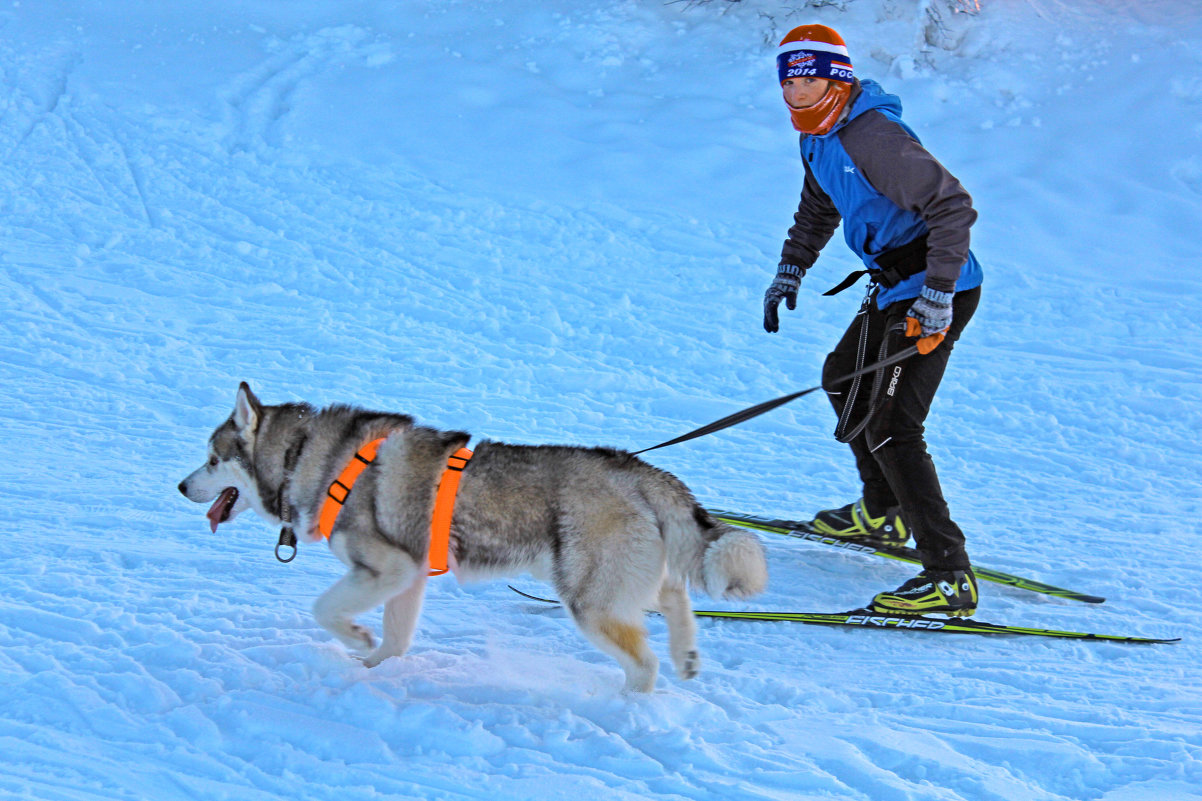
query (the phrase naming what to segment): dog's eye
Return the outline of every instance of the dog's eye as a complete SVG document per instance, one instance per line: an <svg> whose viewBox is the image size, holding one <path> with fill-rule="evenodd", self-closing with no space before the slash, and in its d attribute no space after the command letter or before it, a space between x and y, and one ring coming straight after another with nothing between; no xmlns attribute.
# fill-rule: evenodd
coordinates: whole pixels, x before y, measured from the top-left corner
<svg viewBox="0 0 1202 801"><path fill-rule="evenodd" d="M211 469L217 466L219 459L214 455L209 458L208 465Z"/></svg>

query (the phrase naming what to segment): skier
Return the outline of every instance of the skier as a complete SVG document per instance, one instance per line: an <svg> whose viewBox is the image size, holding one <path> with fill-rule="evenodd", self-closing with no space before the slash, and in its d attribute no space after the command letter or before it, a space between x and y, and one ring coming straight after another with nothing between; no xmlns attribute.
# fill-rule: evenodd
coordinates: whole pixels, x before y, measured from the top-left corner
<svg viewBox="0 0 1202 801"><path fill-rule="evenodd" d="M841 222L847 245L863 260L871 280L861 311L823 364L823 385L840 419L836 434L850 445L863 485L862 498L844 507L819 512L810 525L818 532L837 538L873 537L901 546L912 533L923 558L923 571L895 590L877 594L869 606L879 613L973 615L979 594L961 530L951 518L924 437L924 422L956 341L977 308L982 270L969 247L970 229L977 216L967 191L920 143L913 131L901 120L901 101L874 81L855 78L845 42L835 30L821 25L804 25L787 33L776 53L778 77L800 144L805 177L799 207L785 242L777 274L764 296L764 328L771 334L779 329L778 304L795 309L799 283ZM831 382L916 342L918 353L860 382ZM843 288L863 273L852 273Z"/></svg>

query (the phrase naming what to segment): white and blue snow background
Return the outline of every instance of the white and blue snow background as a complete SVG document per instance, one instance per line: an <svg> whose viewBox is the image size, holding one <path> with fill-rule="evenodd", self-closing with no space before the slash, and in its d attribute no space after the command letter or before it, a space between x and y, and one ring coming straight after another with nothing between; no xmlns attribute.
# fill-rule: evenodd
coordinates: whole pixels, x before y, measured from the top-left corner
<svg viewBox="0 0 1202 801"><path fill-rule="evenodd" d="M781 799L1054 801L1202 799L1202 258L1202 6L1182 0L983 0L980 14L954 13L954 0L852 0L830 3L484 0L426 3L374 0L19 0L0 7L0 418L3 434L0 588L0 798L60 801L215 799ZM310 604L342 571L324 546L304 546L291 565L273 559L276 532L249 512L211 535L203 511L176 492L246 379L265 401L345 402L412 413L425 423L510 442L646 447L758 402L816 384L824 355L853 317L859 294L820 295L856 265L837 234L772 337L761 330L761 301L802 186L796 141L777 89L772 52L785 30L812 21L836 26L849 42L856 71L902 96L907 120L971 192L980 213L972 243L987 272L982 305L956 352L930 420L929 439L950 504L977 563L1107 597L1090 606L983 583L979 619L1018 625L1184 639L1175 646L925 634L702 620L703 673L684 683L669 670L663 620L648 618L653 646L665 664L653 695L624 697L618 665L588 644L564 615L518 598L501 582L460 588L451 577L432 580L412 653L368 671L312 622ZM814 395L736 428L649 454L649 461L682 477L705 505L794 518L855 499L859 486L826 400ZM766 594L741 608L820 611L850 609L912 576L914 567L764 535L772 575Z"/></svg>

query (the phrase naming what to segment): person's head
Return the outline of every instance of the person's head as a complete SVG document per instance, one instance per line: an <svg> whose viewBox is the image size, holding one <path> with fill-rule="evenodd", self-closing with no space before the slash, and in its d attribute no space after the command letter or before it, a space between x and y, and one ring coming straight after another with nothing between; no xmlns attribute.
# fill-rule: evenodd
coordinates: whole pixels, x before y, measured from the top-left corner
<svg viewBox="0 0 1202 801"><path fill-rule="evenodd" d="M781 41L776 58L778 75L785 101L789 108L794 128L803 133L820 135L829 132L839 118L849 98L854 79L853 70L845 43L836 31L824 25L805 25L793 29Z"/></svg>

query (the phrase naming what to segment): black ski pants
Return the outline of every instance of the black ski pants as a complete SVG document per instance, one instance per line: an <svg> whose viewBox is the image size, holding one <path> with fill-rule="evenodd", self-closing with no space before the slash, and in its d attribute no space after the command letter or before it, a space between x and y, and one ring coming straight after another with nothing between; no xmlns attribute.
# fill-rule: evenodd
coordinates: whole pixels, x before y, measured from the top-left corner
<svg viewBox="0 0 1202 801"><path fill-rule="evenodd" d="M927 355L916 355L885 369L875 411L866 429L849 442L863 485L864 504L875 517L897 506L922 555L924 568L931 570L963 570L970 567L963 532L951 518L924 436L924 423L956 342L976 310L981 290L977 288L956 293L953 302L953 321L942 343ZM832 385L831 381L855 371L858 348L864 348L864 364L871 364L878 357L883 337L889 336L887 352L893 354L915 341L891 330L904 320L913 300L898 301L881 311L871 299L827 358L823 370L823 384L838 415L843 415L851 383ZM850 430L869 413L875 373L864 378L850 411ZM867 315L868 327L862 344L862 315Z"/></svg>

